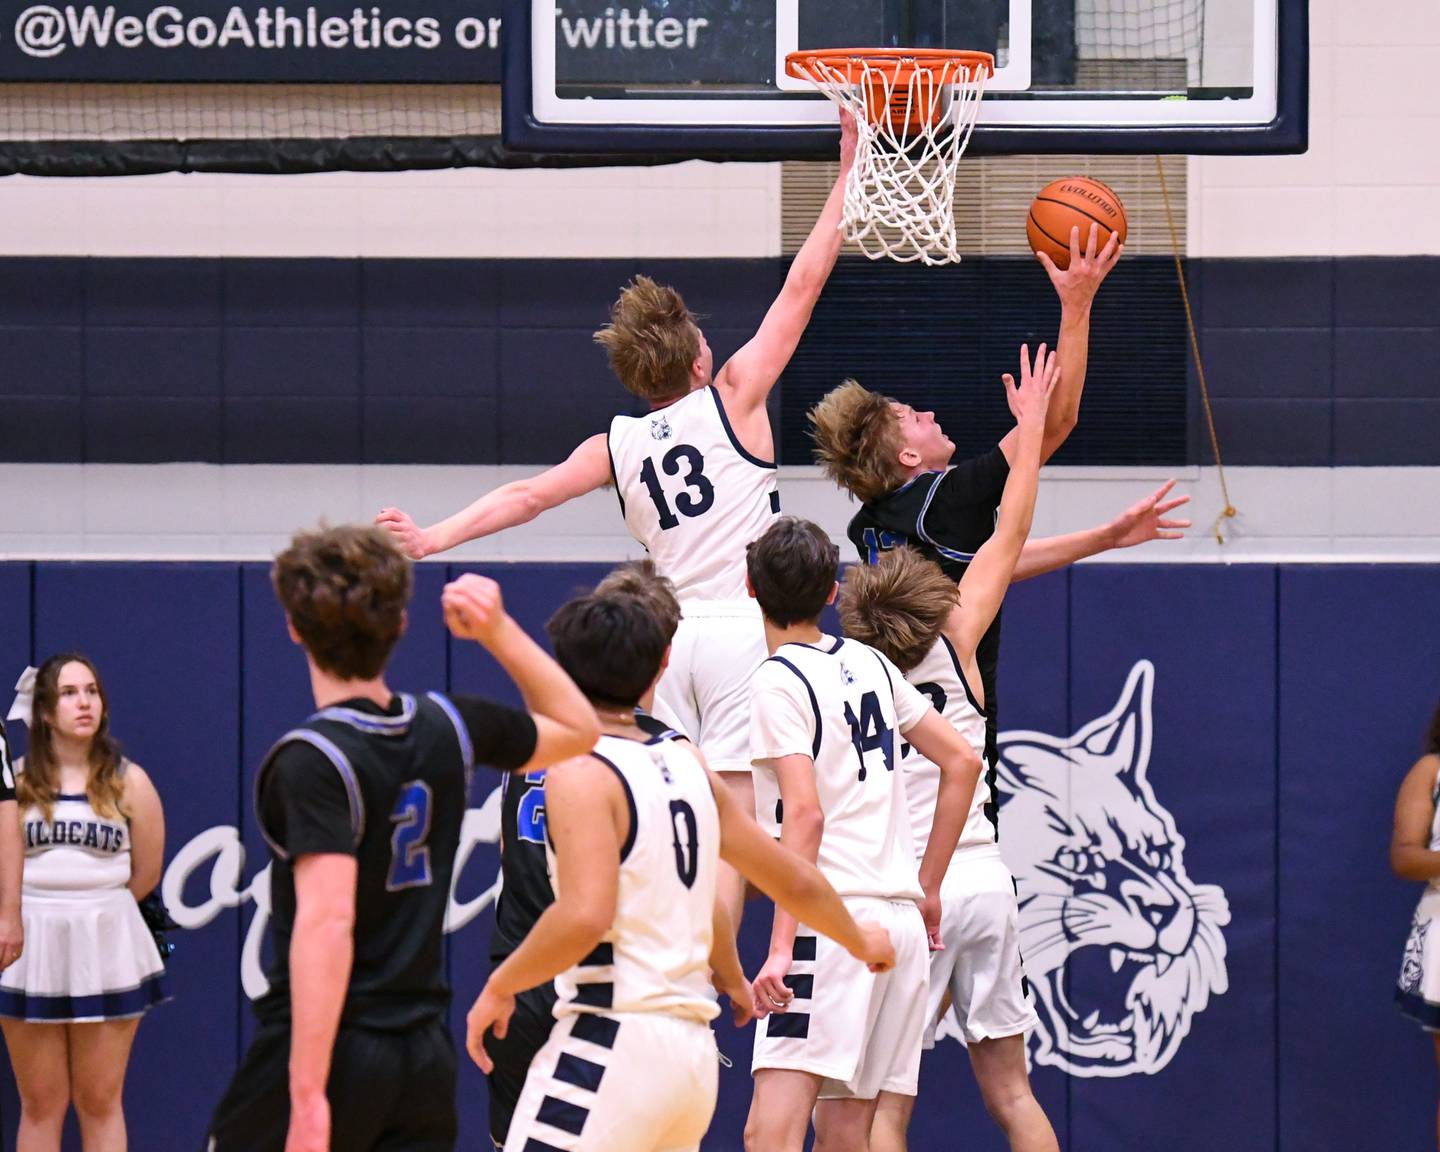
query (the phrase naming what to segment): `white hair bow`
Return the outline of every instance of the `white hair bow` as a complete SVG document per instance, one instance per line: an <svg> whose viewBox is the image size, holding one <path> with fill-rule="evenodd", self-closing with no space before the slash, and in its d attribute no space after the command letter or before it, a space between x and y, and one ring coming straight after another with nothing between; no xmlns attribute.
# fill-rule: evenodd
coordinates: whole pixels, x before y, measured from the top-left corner
<svg viewBox="0 0 1440 1152"><path fill-rule="evenodd" d="M34 694L38 670L34 667L27 667L16 682L15 688L17 693L6 717L6 721L19 721L29 726L31 722Z"/></svg>

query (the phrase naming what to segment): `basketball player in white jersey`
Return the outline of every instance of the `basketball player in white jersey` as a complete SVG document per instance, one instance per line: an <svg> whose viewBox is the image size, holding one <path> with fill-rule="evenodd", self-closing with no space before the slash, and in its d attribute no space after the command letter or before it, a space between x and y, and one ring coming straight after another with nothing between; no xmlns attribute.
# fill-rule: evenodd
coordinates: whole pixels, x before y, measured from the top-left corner
<svg viewBox="0 0 1440 1152"><path fill-rule="evenodd" d="M818 625L821 612L837 592L838 550L819 526L787 516L748 549L748 580L763 612L770 656L755 676L751 738L760 815L778 821L782 847L819 866L853 915L888 926L898 957L893 972L876 976L781 908L776 910L769 955L755 983L757 1003L773 1013L757 1030L754 1054L754 1094L745 1134L747 1152L801 1152L813 1110L818 1147L834 1152L864 1152L879 1092L915 1092L925 1023L927 936L939 934L939 889L980 774L981 758L881 654L856 641L825 636ZM928 847L918 869L896 755L901 734L939 766L941 775Z"/></svg>
<svg viewBox="0 0 1440 1152"><path fill-rule="evenodd" d="M503 485L447 519L423 529L399 509L384 508L376 518L416 560L531 520L544 511L613 483L627 527L675 587L685 613L656 697L656 716L696 742L747 809L753 805L748 748L749 678L765 656L761 619L744 592L744 548L779 515L772 431L765 403L800 340L841 248L840 224L845 182L854 157L855 127L842 117L840 172L823 210L758 331L717 373L705 337L678 292L638 275L612 307L610 324L595 334L622 385L651 406L647 417L616 416L608 432L583 441L565 462L529 479ZM739 922L744 888L732 870L722 868L721 893L733 921Z"/></svg>
<svg viewBox="0 0 1440 1152"><path fill-rule="evenodd" d="M883 554L873 566L854 566L847 574L839 602L844 632L884 652L982 758L986 754L986 703L977 657L979 645L999 610L1030 529L1044 447L1046 413L1059 371L1041 346L1032 372L1027 348L1022 348L1020 387L1006 374L1006 393L1018 434L994 529L956 584L934 563L903 546ZM1029 1085L1023 1036L1038 1021L1026 994L1019 945L1018 909L1013 880L1000 857L993 761L975 790L965 825L941 888L941 949L931 955L925 1046L933 1046L933 1032L945 998L950 996L986 1107L1007 1136L1012 1152L1059 1152L1055 1134ZM901 766L916 854L924 854L936 804L939 773L921 749L905 744L901 750ZM874 1152L903 1152L916 1093L885 1091L880 1098L869 1147Z"/></svg>
<svg viewBox="0 0 1440 1152"><path fill-rule="evenodd" d="M722 856L767 892L839 940L861 966L889 967L895 956L884 928L857 925L820 874L776 847L706 769L700 755L684 742L648 736L636 726L635 703L657 680L668 643L647 603L627 595L590 595L564 605L548 625L557 658L595 705L605 731L592 754L551 768L546 781L547 846L557 896L514 952L492 974L467 1020L467 1048L484 1071L491 1068L483 1040L488 1028L503 1039L518 993L555 977L557 1024L531 1065L506 1140L511 1152L681 1152L698 1149L715 1107L718 1055L709 1024L718 1011L708 975L731 1000L737 1023L747 1022L755 1010L725 910L715 899L716 872Z"/></svg>

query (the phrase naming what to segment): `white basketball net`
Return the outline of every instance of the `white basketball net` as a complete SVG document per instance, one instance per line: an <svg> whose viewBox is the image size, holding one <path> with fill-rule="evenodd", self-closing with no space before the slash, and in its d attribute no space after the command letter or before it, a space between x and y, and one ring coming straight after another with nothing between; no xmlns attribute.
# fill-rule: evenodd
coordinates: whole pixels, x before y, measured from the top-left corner
<svg viewBox="0 0 1440 1152"><path fill-rule="evenodd" d="M960 58L936 59L916 68L913 58L898 54L877 59L851 56L825 59L805 55L794 61L794 68L855 119L858 131L856 157L845 189L842 230L846 240L854 243L870 258L938 265L960 261L952 206L957 169L976 122L988 72L983 65Z"/></svg>

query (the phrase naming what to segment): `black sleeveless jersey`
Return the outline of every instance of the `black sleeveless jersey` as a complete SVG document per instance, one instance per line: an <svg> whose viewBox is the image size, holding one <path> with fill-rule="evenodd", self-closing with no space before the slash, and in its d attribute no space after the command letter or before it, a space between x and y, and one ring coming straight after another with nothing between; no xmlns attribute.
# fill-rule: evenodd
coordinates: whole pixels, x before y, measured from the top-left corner
<svg viewBox="0 0 1440 1152"><path fill-rule="evenodd" d="M1009 466L999 446L988 453L962 462L944 471L922 473L882 498L862 506L850 523L847 534L865 564L874 564L882 552L907 545L938 564L947 575L958 582L978 550L992 536ZM987 704L986 744L987 758L993 765L998 754L996 677L1002 616L999 611L977 647L976 655Z"/></svg>
<svg viewBox="0 0 1440 1152"><path fill-rule="evenodd" d="M430 693L422 698L396 694L387 710L361 699L326 708L281 738L261 766L255 783L258 822L272 850L271 895L274 950L269 992L256 1003L256 1014L266 1023L290 1018L289 950L296 916L294 861L305 854L353 854L358 864L354 934L354 958L341 1024L388 1030L407 1029L446 1016L451 993L443 971L442 932L472 770L478 759L508 770L527 762L535 748L535 727L530 715L475 699Z"/></svg>
<svg viewBox="0 0 1440 1152"><path fill-rule="evenodd" d="M499 963L513 952L554 899L545 850L546 829L545 816L544 771L506 777L503 783L501 815L501 891L497 902L495 928L491 936L490 955L493 963ZM647 713L636 709L636 721L640 729L655 738L683 738Z"/></svg>

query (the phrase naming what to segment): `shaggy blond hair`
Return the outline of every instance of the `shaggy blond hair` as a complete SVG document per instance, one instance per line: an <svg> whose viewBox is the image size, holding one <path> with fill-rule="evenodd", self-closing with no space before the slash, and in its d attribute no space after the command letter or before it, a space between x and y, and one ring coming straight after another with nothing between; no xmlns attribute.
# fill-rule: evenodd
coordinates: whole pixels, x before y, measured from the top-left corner
<svg viewBox="0 0 1440 1152"><path fill-rule="evenodd" d="M937 641L948 616L959 600L957 584L943 573L937 565L904 546L883 554L874 566L854 565L847 571L839 596L839 615L846 635L879 650L904 673L916 667Z"/></svg>
<svg viewBox="0 0 1440 1152"><path fill-rule="evenodd" d="M700 353L700 334L696 321L678 292L639 274L623 290L611 309L610 323L593 334L594 341L606 348L612 370L628 391L649 401L676 399L690 390L692 365Z"/></svg>
<svg viewBox="0 0 1440 1152"><path fill-rule="evenodd" d="M847 380L822 398L808 414L817 462L827 476L865 504L878 499L902 484L909 476L897 457L904 446L899 422L888 396L871 392L853 380Z"/></svg>

